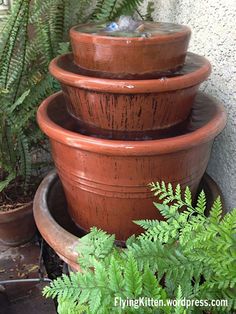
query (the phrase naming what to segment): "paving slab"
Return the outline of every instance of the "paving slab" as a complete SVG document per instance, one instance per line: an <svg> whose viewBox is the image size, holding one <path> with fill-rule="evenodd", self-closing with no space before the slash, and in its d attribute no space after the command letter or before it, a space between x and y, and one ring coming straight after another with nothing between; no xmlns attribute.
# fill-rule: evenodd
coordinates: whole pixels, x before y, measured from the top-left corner
<svg viewBox="0 0 236 314"><path fill-rule="evenodd" d="M52 300L43 298L42 293L42 289L46 284L42 282L32 282L28 283L22 282L17 283L9 283L0 285L0 301L1 307L0 314L43 314L45 313L52 314L56 313L54 304ZM0 243L0 283L7 280L30 279L37 279L41 277L46 278L47 276L41 260L41 250L38 241L34 240L29 243L16 247L9 247Z"/></svg>

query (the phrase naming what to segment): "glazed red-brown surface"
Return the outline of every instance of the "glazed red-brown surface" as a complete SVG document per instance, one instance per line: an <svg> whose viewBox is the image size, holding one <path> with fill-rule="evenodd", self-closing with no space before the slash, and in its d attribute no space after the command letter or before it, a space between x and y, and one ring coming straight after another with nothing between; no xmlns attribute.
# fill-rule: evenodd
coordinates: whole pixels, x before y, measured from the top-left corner
<svg viewBox="0 0 236 314"><path fill-rule="evenodd" d="M75 63L82 68L87 70L89 74L99 73L100 77L123 78L137 78L145 75L147 78L155 76L155 73L176 69L184 64L186 54L191 34L191 30L185 26L181 26L179 31L169 34L156 35L148 38L144 37L117 37L103 36L96 34L90 34L81 32L79 27L75 26L70 31L71 42Z"/></svg>
<svg viewBox="0 0 236 314"><path fill-rule="evenodd" d="M53 158L67 198L69 212L75 223L87 232L91 226L96 226L116 235L116 240L125 240L132 234L140 232L139 228L131 222L135 220L142 219L162 218L157 212L152 204L154 200L153 195L147 186L149 182L162 180L175 184L179 183L184 186L188 185L194 194L205 171L210 155L212 144L215 137L224 128L226 121L226 115L224 109L210 98L203 95L199 96L191 116L191 123L185 131L185 135L165 139L148 141L126 141L104 140L82 135L74 132L74 122L67 113L64 99L62 93L58 93L45 100L39 108L37 116L40 127L49 137L51 142Z"/></svg>
<svg viewBox="0 0 236 314"><path fill-rule="evenodd" d="M91 77L81 75L76 67L73 65L72 56L68 55L61 56L53 60L50 65L50 71L54 77L60 81L64 92L68 109L71 115L77 118L78 126L84 129L87 135L92 135L95 131L97 136L118 139L129 139L158 138L173 131L177 130L179 125L185 121L188 117L198 89L201 82L205 80L210 73L211 68L209 63L205 58L189 53L185 67L178 73L170 77L152 80L134 80L130 81L102 79Z"/></svg>
<svg viewBox="0 0 236 314"><path fill-rule="evenodd" d="M36 229L33 216L33 206L32 202L25 205L20 208L6 212L0 212L0 241L7 245L12 246L16 246L27 242L32 239L36 232Z"/></svg>
<svg viewBox="0 0 236 314"><path fill-rule="evenodd" d="M55 172L51 172L42 182L37 191L34 201L34 216L38 228L43 237L47 242L73 270L80 271L79 260L79 249L80 237L74 227L67 214L67 205L60 181ZM207 208L212 205L213 201L220 195L222 201L223 199L222 193L216 183L206 174L205 174L201 182L200 190L204 189L207 196ZM226 211L224 207L222 211Z"/></svg>

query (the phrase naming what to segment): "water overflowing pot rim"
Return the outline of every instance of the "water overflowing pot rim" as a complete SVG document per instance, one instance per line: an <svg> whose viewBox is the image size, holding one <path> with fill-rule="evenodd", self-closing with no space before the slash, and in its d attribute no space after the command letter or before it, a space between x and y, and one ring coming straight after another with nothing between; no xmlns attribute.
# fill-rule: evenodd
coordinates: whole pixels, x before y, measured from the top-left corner
<svg viewBox="0 0 236 314"><path fill-rule="evenodd" d="M75 72L64 69L59 65L64 60L72 66L77 67L73 62L72 53L67 53L54 58L49 65L49 71L58 81L66 85L84 89L103 92L123 94L150 93L180 90L188 87L195 86L207 79L211 72L211 64L205 57L189 52L188 51L187 56L194 57L202 64L199 68L192 71L192 72L174 77L168 77L153 79L147 79L133 80L100 78L91 76L82 75Z"/></svg>
<svg viewBox="0 0 236 314"><path fill-rule="evenodd" d="M85 42L90 42L92 41L95 45L96 43L103 44L110 44L114 45L118 44L119 45L125 45L133 43L142 45L144 44L155 44L172 41L186 36L191 35L191 28L186 25L182 25L171 23L164 23L169 24L181 26L181 30L172 33L164 34L157 34L150 37L127 37L123 36L116 37L112 36L87 33L77 30L78 26L79 27L89 26L89 23L85 23L83 24L75 25L70 29L69 33L72 38L81 40Z"/></svg>
<svg viewBox="0 0 236 314"><path fill-rule="evenodd" d="M226 124L226 113L224 107L215 100L210 97L205 95L207 97L213 102L215 112L213 118L204 125L196 130L186 134L164 139L137 141L130 141L118 140L102 139L84 135L68 130L55 123L48 115L48 109L55 100L63 97L63 92L58 92L45 99L40 106L37 113L37 120L44 133L52 139L65 145L79 149L102 154L128 156L136 156L140 155L144 156L174 152L187 149L208 142L213 139L222 131Z"/></svg>

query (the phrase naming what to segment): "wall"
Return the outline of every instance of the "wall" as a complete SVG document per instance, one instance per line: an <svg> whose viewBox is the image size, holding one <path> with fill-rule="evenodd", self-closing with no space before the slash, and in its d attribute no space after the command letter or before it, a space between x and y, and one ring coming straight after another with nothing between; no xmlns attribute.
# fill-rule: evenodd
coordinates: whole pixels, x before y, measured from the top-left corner
<svg viewBox="0 0 236 314"><path fill-rule="evenodd" d="M207 93L216 97L224 104L228 113L228 120L226 128L220 136L215 141L211 158L207 172L215 179L222 189L225 197L227 208L231 208L236 207L236 0L169 0L154 0L155 6L155 11L153 15L155 21L161 21L185 24L191 27L192 31L192 36L190 46L191 51L207 57L212 64L212 73L208 81L204 83L202 87ZM144 12L144 5L141 12Z"/></svg>
<svg viewBox="0 0 236 314"><path fill-rule="evenodd" d="M0 31L5 24L5 21L11 5L11 2L13 1L9 0L1 0L0 3Z"/></svg>

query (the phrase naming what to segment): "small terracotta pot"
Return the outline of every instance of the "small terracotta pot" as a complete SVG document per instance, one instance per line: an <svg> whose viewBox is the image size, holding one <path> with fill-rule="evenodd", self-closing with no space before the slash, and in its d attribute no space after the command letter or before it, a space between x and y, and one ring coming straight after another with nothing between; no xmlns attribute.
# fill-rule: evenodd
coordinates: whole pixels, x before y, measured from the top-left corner
<svg viewBox="0 0 236 314"><path fill-rule="evenodd" d="M176 70L184 64L190 38L191 30L187 26L165 23L157 23L143 22L145 30L157 28L155 32L149 37L113 37L111 32L105 32L101 35L88 33L87 31L97 25L80 25L73 27L70 31L71 42L75 63L84 70L86 70L88 75L110 78L146 78L146 79L160 76L161 72L166 72L170 70ZM168 32L166 29L173 30Z"/></svg>
<svg viewBox="0 0 236 314"><path fill-rule="evenodd" d="M4 212L0 212L0 241L5 244L9 246L17 246L25 243L31 240L34 236L36 232L36 228L33 216L33 204L34 203L30 202L17 209Z"/></svg>
<svg viewBox="0 0 236 314"><path fill-rule="evenodd" d="M179 183L184 186L188 185L195 195L199 183L207 166L214 138L224 128L226 121L226 115L223 107L207 96L200 95L196 101L192 112L191 123L185 131L185 135L160 140L146 141L119 141L96 139L73 132L74 122L67 113L62 92L51 96L42 103L38 110L37 117L41 129L49 136L51 143L53 158L65 191L70 214L75 223L87 233L92 226L96 226L116 235L117 240L125 240L131 235L141 230L131 222L135 220L142 219L162 219L153 206L153 194L146 185L151 182L163 180L175 184Z"/></svg>
<svg viewBox="0 0 236 314"><path fill-rule="evenodd" d="M78 253L80 240L81 235L76 230L75 226L68 215L67 209L67 205L62 186L58 177L54 171L53 171L42 181L36 193L34 201L34 215L37 226L42 236L47 242L56 252L73 270L80 271L79 260L78 261L79 255ZM199 190L204 190L207 197L207 209L211 206L214 200L220 195L222 200L224 199L219 188L212 178L205 174L201 182ZM225 211L224 206L222 211Z"/></svg>
<svg viewBox="0 0 236 314"><path fill-rule="evenodd" d="M128 139L132 140L153 139L168 136L173 132L177 132L182 123L188 118L200 83L204 81L210 73L211 69L210 63L204 58L191 53L189 53L185 65L182 70L173 77L151 80L135 80L130 81L102 79L80 75L77 67L73 64L72 55L69 54L58 57L52 61L49 68L52 75L60 81L65 96L68 109L71 115L76 118L81 132L86 135L91 135L96 134L97 137L117 139Z"/></svg>

